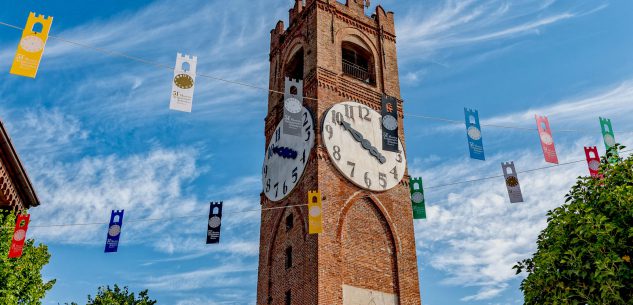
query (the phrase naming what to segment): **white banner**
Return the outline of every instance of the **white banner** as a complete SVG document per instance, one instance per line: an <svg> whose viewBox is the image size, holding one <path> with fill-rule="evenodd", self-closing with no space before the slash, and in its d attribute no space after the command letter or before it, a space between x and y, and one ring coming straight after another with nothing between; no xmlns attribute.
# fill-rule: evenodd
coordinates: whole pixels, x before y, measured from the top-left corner
<svg viewBox="0 0 633 305"><path fill-rule="evenodd" d="M191 112L192 108L192 103L194 91L196 72L197 58L196 56L182 55L181 53L177 53L176 64L174 70L174 76L172 86L172 91L170 103L170 109L185 112Z"/></svg>

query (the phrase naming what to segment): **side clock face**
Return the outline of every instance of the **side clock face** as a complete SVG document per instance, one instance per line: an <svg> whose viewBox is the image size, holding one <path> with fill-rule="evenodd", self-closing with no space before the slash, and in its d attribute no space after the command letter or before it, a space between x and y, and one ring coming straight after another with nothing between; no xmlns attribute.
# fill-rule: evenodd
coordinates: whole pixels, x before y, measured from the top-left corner
<svg viewBox="0 0 633 305"><path fill-rule="evenodd" d="M262 181L264 193L269 200L274 201L278 201L286 197L293 189L299 181L304 171L309 156L315 142L313 117L305 107L301 107L303 121L302 132L302 136L285 135L283 132L283 119L278 125L270 140L267 148L262 171Z"/></svg>
<svg viewBox="0 0 633 305"><path fill-rule="evenodd" d="M399 140L399 152L386 151L382 149L382 119L379 113L368 107L356 102L344 102L335 105L328 110L323 120L323 141L333 163L344 176L359 187L373 191L385 191L395 186L402 180L406 166L406 161L401 142Z"/></svg>

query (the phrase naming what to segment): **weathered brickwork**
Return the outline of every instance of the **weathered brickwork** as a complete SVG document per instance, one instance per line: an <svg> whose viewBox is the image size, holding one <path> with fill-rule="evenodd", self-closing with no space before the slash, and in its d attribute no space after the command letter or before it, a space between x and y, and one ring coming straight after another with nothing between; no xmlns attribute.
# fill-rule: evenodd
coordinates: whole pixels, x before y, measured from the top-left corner
<svg viewBox="0 0 633 305"><path fill-rule="evenodd" d="M361 189L345 179L331 163L321 140L321 122L328 108L337 103L354 100L379 111L381 94L385 93L400 99L398 109L402 119L402 108L397 65L396 42L393 13L385 11L379 6L371 17L365 15L363 0L349 0L347 4L323 0L296 0L295 6L290 10L289 27L280 21L271 32L270 61L270 89L283 93L284 79L291 60L299 51L303 54L304 105L314 114L317 141L300 182L287 198L279 202L270 202L262 195L262 208L307 204L307 191L319 189L322 195L324 232L319 235L307 235L307 210L305 206L262 211L257 304L283 304L286 292L291 291L293 305L343 305L342 284L399 295L399 305L420 305L420 298L413 224L407 173L399 185L385 192L369 192ZM345 42L359 46L371 54L376 84L370 84L343 74L341 45ZM283 94L271 92L268 99L268 115L265 120L265 134L268 142L282 115ZM293 266L285 269L286 250L289 246L293 248ZM294 219L294 227L286 231L286 218L292 212ZM404 145L403 120L400 120L400 137Z"/></svg>

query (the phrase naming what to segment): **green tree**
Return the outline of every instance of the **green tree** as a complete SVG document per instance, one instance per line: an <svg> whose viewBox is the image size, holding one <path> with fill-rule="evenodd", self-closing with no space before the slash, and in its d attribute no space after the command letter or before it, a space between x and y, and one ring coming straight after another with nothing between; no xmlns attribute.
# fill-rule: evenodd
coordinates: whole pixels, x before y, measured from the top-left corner
<svg viewBox="0 0 633 305"><path fill-rule="evenodd" d="M0 304L12 305L17 304L41 304L41 299L45 296L46 292L52 288L55 283L54 279L47 282L42 281L41 270L49 261L51 256L46 245L40 244L36 247L33 239L26 239L22 256L18 258L8 258L8 254L12 240L16 217L11 213L0 213Z"/></svg>
<svg viewBox="0 0 633 305"><path fill-rule="evenodd" d="M600 171L604 178L579 177L577 182L566 196L566 203L548 213L547 226L540 234L537 241L537 251L532 258L526 259L514 266L517 273L526 272L527 276L521 283L525 304L579 304L584 305L633 304L633 268L631 261L633 254L633 156L623 159L610 152L602 159ZM618 145L614 151L624 148Z"/></svg>
<svg viewBox="0 0 633 305"><path fill-rule="evenodd" d="M151 305L156 304L156 300L151 300L148 295L148 290L144 290L140 292L137 298L135 297L134 293L130 293L127 286L121 289L116 283L113 288L107 286L99 287L97 294L94 299L88 294L88 301L87 305Z"/></svg>

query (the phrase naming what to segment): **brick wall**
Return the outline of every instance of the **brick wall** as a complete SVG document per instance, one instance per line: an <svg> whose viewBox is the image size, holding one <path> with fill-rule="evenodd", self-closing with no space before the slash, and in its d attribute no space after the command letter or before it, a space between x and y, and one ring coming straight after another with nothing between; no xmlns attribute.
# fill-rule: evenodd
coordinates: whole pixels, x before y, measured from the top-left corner
<svg viewBox="0 0 633 305"><path fill-rule="evenodd" d="M396 42L393 15L378 7L372 17L366 16L361 1L350 0L348 6L333 0L307 0L304 8L298 0L290 13L291 22L287 29L281 21L271 32L270 71L270 89L283 92L285 65L297 49L301 49L304 56L304 96L319 100L305 99L303 104L315 114L316 143L301 181L287 198L279 202L270 202L262 195L262 208L306 204L308 190L318 189L322 192L324 232L318 236L307 234L307 207L262 211L257 304L268 304L268 297L272 298L271 304L283 304L285 292L291 288L293 305L342 305L342 284L396 294L401 305L419 305L420 301L414 234L407 173L399 185L385 192L370 192L362 190L345 179L331 163L321 140L321 121L326 110L337 103L353 99L379 111L382 92L401 99L397 65ZM344 40L360 44L373 55L377 84L371 85L342 74L341 45ZM268 102L269 113L265 120L266 145L281 118L283 95L270 92ZM293 268L285 269L285 251L288 246L293 246ZM294 228L286 233L285 218L291 212L295 218ZM402 120L402 100L398 107L400 119L400 138L404 145L404 134Z"/></svg>

